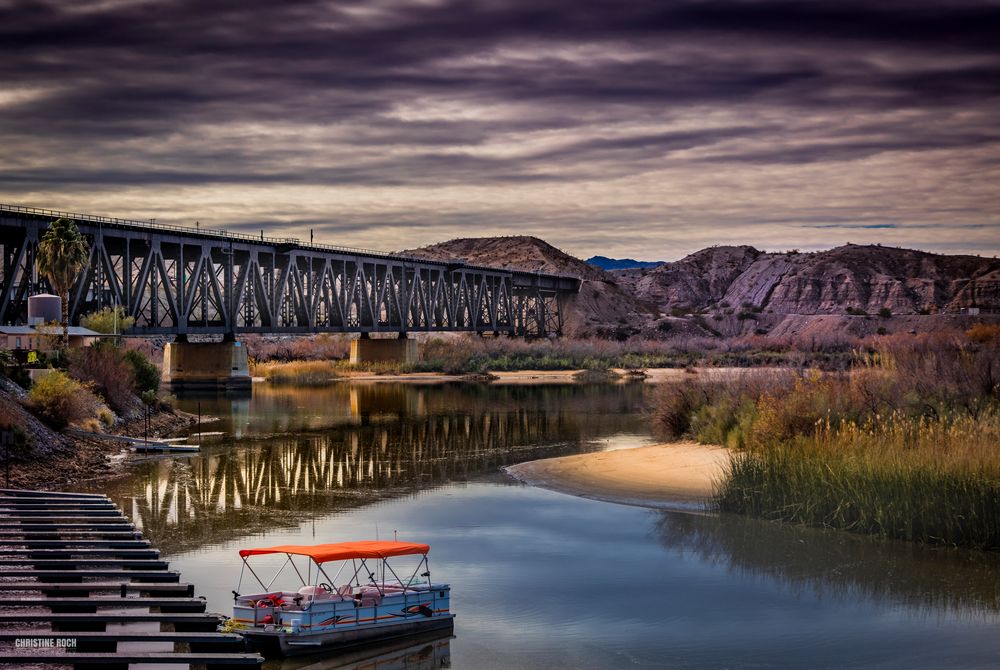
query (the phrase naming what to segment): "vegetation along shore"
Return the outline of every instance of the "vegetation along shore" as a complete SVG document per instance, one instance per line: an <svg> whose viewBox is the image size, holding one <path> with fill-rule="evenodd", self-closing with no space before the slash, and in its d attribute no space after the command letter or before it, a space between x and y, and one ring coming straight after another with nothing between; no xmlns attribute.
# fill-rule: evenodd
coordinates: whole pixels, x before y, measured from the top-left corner
<svg viewBox="0 0 1000 670"><path fill-rule="evenodd" d="M984 324L971 329L963 336L926 336L886 339L873 352L858 352L857 366L849 375L786 370L747 376L724 383L693 380L660 387L654 418L657 428L671 438L687 437L702 442L729 446L735 453L714 491L715 508L770 519L831 527L928 543L1000 550L1000 327Z"/></svg>

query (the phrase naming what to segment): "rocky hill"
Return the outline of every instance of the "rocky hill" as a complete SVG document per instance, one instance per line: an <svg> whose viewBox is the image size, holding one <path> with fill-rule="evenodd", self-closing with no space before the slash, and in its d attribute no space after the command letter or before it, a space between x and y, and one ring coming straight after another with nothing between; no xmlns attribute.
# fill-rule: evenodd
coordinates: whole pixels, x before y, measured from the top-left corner
<svg viewBox="0 0 1000 670"><path fill-rule="evenodd" d="M962 308L977 307L987 311L1000 311L1000 260L964 255L944 255L891 247L847 245L816 253L767 253L748 246L720 246L703 249L682 259L653 268L606 271L571 256L532 236L457 239L404 253L422 258L459 259L474 264L574 275L583 278L582 291L568 302L565 319L567 335L619 337L641 333L656 336L770 333L777 335L818 334L842 331L862 336L881 328L932 329L951 323ZM863 318L881 313L896 315L891 325ZM920 318L929 315L942 315L932 319Z"/></svg>
<svg viewBox="0 0 1000 670"><path fill-rule="evenodd" d="M943 255L891 247L847 245L815 253L766 253L749 246L708 248L650 271L619 275L618 280L639 298L665 309L749 309L780 314L815 314L876 313L886 308L895 314L925 314L976 306L991 309L1000 308L1000 260L975 256Z"/></svg>
<svg viewBox="0 0 1000 670"><path fill-rule="evenodd" d="M565 333L571 336L589 336L621 337L640 333L652 317L650 308L629 292L624 291L612 275L563 252L538 238L527 236L508 237L462 238L421 248L404 251L406 255L437 260L462 260L471 264L576 276L582 279L581 291L569 300L564 318Z"/></svg>

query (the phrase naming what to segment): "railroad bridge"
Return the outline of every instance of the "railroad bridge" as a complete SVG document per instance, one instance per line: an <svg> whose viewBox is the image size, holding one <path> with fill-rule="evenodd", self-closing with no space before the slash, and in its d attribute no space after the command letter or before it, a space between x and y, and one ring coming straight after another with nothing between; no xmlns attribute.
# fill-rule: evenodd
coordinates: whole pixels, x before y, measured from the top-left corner
<svg viewBox="0 0 1000 670"><path fill-rule="evenodd" d="M80 315L106 307L121 306L136 322L125 335L174 335L178 338L164 365L168 378L180 357L204 371L207 364L229 367L227 354L205 356L206 346L187 344L187 335L221 335L227 348L246 360L237 340L238 333L360 333L351 352L359 358L411 356L416 343L405 339L408 332L477 332L534 337L562 333L564 298L579 291L579 278L471 265L460 261L435 261L396 254L303 242L297 239L242 234L0 204L0 324L26 324L28 297L48 290L47 282L36 270L38 243L51 221L60 217L74 220L90 243L90 261L69 294L70 323L76 323ZM397 333L398 345L369 337L374 333Z"/></svg>

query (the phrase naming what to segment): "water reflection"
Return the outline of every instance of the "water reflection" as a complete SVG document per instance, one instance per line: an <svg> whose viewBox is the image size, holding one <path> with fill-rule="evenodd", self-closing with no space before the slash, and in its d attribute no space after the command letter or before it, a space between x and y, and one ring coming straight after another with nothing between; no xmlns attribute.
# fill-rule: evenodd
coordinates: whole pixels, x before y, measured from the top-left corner
<svg viewBox="0 0 1000 670"><path fill-rule="evenodd" d="M451 667L450 643L452 635L436 638L424 636L409 637L391 644L364 647L352 650L340 651L335 654L317 655L291 659L271 660L264 664L264 670L437 670Z"/></svg>
<svg viewBox="0 0 1000 670"><path fill-rule="evenodd" d="M255 387L253 399L223 398L184 401L182 409L196 410L199 401L203 415L216 413L224 419L210 429L222 428L223 438L219 445L203 444L203 454L190 458L160 458L138 466L129 478L103 486L166 555L278 527L293 526L308 518L354 507L382 498L430 488L498 471L501 465L599 448L607 435L644 430L642 388L580 386L519 388L458 385L423 387L398 384L342 385L319 389Z"/></svg>
<svg viewBox="0 0 1000 670"><path fill-rule="evenodd" d="M646 434L649 429L641 415L647 389L642 385L495 386L480 384L446 384L425 386L397 383L344 383L318 388L303 388L254 384L252 398L242 398L227 396L179 398L177 404L180 409L194 413L200 409L205 418L204 430L222 431L235 438L317 431L339 426L389 422L430 415L458 413L475 416L493 412L521 411L531 413L556 412L564 416L586 415L584 430L590 437L626 430L637 430ZM219 419L207 424L208 417Z"/></svg>
<svg viewBox="0 0 1000 670"><path fill-rule="evenodd" d="M998 567L996 556L983 555L980 563L898 542L881 543L865 538L742 520L671 514L577 498L530 487L480 480L350 509L292 528L272 529L258 542L265 545L318 541L310 538L368 537L375 526L430 544L434 573L452 584L457 621L450 651L453 666L480 670L564 668L885 668L994 667L1000 644L995 632L1000 616L994 605ZM236 553L243 543L236 541L171 557L171 564L196 584L213 610L224 611L231 605Z"/></svg>
<svg viewBox="0 0 1000 670"><path fill-rule="evenodd" d="M696 554L705 562L722 563L741 578L777 581L794 594L848 601L861 599L907 606L939 615L944 612L960 613L964 616L1000 613L1000 557L995 553L924 547L913 543L886 540L831 530L813 529L728 515L718 517L662 512L656 524L661 543L672 550Z"/></svg>

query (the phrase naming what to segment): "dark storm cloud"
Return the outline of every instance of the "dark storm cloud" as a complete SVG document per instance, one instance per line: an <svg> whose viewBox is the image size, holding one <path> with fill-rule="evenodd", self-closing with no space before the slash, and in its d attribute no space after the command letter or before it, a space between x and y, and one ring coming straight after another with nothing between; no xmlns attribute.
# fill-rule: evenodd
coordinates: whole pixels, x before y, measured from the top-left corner
<svg viewBox="0 0 1000 670"><path fill-rule="evenodd" d="M824 185L846 174L837 165L897 159L912 165L916 184L943 180L928 172L946 168L962 179L997 165L1000 109L1000 4L979 2L804 2L770 1L585 2L581 0L477 2L162 1L0 2L0 197L11 201L24 192L89 204L87 194L145 191L149 196L199 188L218 204L245 202L244 189L311 188L316 207L281 219L293 227L309 226L342 199L315 189L374 189L372 196L343 217L343 232L359 232L347 221L423 221L428 205L418 198L420 189L468 187L473 195L444 194L438 220L457 227L522 220L557 221L566 240L590 243L611 218L640 225L670 219L649 174L704 190L723 168L744 211L719 210L713 219L725 226L797 216L759 210L755 170L816 165L830 172L818 181ZM629 208L617 191L562 215L546 210L548 191L491 208L477 188L557 188L601 180L636 180ZM996 224L996 201L980 184L965 183L949 205ZM877 214L858 201L851 210L895 221L914 220L910 195ZM832 205L824 211L800 210L796 220L841 225ZM857 179L837 198L861 200L871 179ZM257 227L259 218L234 211L234 223ZM700 202L687 205L693 219L706 212ZM928 155L927 166L913 165L913 155ZM393 202L378 213L370 210L385 199ZM908 183L898 168L891 183ZM858 223L875 231L883 222ZM422 213L407 217L408 205Z"/></svg>

